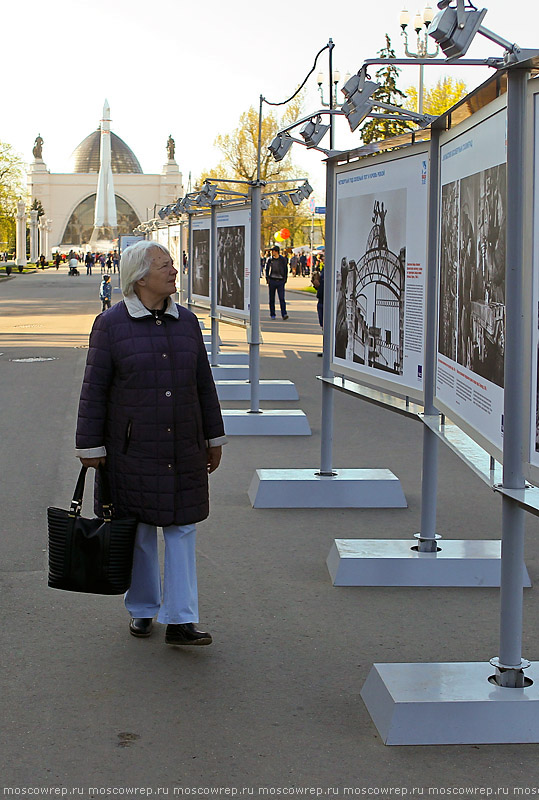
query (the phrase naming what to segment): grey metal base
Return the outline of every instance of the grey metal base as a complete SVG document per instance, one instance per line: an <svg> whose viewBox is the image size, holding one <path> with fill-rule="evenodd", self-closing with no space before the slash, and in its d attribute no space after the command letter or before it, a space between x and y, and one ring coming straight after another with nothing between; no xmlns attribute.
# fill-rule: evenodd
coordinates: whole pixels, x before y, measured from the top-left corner
<svg viewBox="0 0 539 800"><path fill-rule="evenodd" d="M248 380L249 376L249 365L224 364L224 365L219 364L211 367L214 380Z"/></svg>
<svg viewBox="0 0 539 800"><path fill-rule="evenodd" d="M462 587L467 586L498 587L500 583L501 555L501 541L455 540L440 540L438 546L442 549L433 553L421 553L414 549L414 540L335 539L326 562L334 586L433 586ZM522 586L530 587L531 583L524 563L522 569Z"/></svg>
<svg viewBox="0 0 539 800"><path fill-rule="evenodd" d="M245 410L238 410L222 409L225 431L227 435L285 436L294 435L312 435L307 418L303 411L298 409L284 410L268 409L259 414L252 414Z"/></svg>
<svg viewBox="0 0 539 800"><path fill-rule="evenodd" d="M399 479L387 469L343 469L335 470L336 476L320 476L316 468L309 469L260 469L255 472L248 493L252 506L256 508L399 508L408 506Z"/></svg>
<svg viewBox="0 0 539 800"><path fill-rule="evenodd" d="M539 665L535 663L524 674L534 682L531 686L521 689L499 687L488 680L496 670L488 663L465 662L461 663L402 663L374 664L361 691L361 696L384 743L390 745L478 744L539 743Z"/></svg>
<svg viewBox="0 0 539 800"><path fill-rule="evenodd" d="M259 400L298 400L299 396L294 383L288 380L263 380L259 382ZM249 381L245 380L224 380L215 382L219 399L224 401L239 400L250 400L251 394L251 385Z"/></svg>
<svg viewBox="0 0 539 800"><path fill-rule="evenodd" d="M218 354L218 361L219 365L226 365L230 364L235 365L249 365L249 354L244 352L224 352L220 351ZM211 346L206 345L208 356L211 355Z"/></svg>

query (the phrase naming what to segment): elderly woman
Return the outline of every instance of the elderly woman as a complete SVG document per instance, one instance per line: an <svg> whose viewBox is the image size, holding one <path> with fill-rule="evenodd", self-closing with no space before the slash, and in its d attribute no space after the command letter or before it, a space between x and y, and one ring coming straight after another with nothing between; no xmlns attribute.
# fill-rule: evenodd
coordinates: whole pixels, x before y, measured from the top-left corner
<svg viewBox="0 0 539 800"><path fill-rule="evenodd" d="M119 268L124 299L96 318L92 330L79 407L76 442L77 454L84 466L106 468L117 517L135 516L138 520L131 585L124 600L131 617L129 629L133 636L148 637L152 631L154 617L166 626L165 642L172 645L209 645L212 639L209 633L198 630L198 599L195 553L195 523L206 518L209 512L208 475L220 465L221 445L226 441L218 399L198 321L194 314L172 301L177 273L168 250L155 242L141 241L125 250ZM157 549L156 527L163 528L165 547L163 591ZM96 513L101 513L98 479L96 491Z"/></svg>

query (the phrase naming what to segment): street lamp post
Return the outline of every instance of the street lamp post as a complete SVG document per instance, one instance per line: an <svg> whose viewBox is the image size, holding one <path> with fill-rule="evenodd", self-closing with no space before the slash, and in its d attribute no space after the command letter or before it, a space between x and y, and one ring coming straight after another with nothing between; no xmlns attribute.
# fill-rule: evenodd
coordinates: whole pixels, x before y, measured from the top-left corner
<svg viewBox="0 0 539 800"><path fill-rule="evenodd" d="M404 41L406 56L411 58L424 59L435 58L439 52L439 47L436 43L436 48L434 52L429 52L428 47L429 41L428 30L434 16L432 8L427 4L423 11L423 16L418 11L414 18L413 27L417 37L416 44L416 52L411 51L408 46L408 35L407 30L410 20L409 12L405 9L402 10L399 23L401 28L401 34ZM424 76L424 64L420 63L419 68L418 113L423 114Z"/></svg>
<svg viewBox="0 0 539 800"><path fill-rule="evenodd" d="M331 38L328 43L329 55L329 102L325 102L323 90L324 76L323 72L318 72L317 81L322 106L331 110L340 108L342 104L338 102L337 91L341 76L338 69L333 70L333 52L334 44ZM330 120L330 149L334 149L334 131L333 118L331 115ZM343 82L345 83L350 79L350 74L348 71Z"/></svg>

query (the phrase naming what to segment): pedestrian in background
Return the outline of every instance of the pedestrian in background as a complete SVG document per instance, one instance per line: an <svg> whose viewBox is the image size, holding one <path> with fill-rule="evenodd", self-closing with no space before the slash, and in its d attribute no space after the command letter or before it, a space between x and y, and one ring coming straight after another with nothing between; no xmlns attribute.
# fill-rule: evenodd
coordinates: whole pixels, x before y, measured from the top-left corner
<svg viewBox="0 0 539 800"><path fill-rule="evenodd" d="M166 624L165 643L172 645L209 645L213 641L209 632L198 630L198 597L195 550L195 524L209 516L208 474L219 467L222 446L226 441L218 398L198 319L192 312L172 302L171 295L176 292L176 271L169 251L157 242L141 241L125 249L120 262L123 301L97 317L93 325L79 407L76 443L76 453L85 467L105 466L115 512L120 517L136 517L139 521L136 536L131 585L124 599L130 615L129 632L136 637L150 637L155 615L159 623ZM164 584L162 592L157 542L157 527L162 528L165 542ZM97 473L96 514L102 515L99 480Z"/></svg>
<svg viewBox="0 0 539 800"><path fill-rule="evenodd" d="M112 287L109 275L104 275L100 287L100 291L99 296L102 302L102 311L108 310L111 306Z"/></svg>
<svg viewBox="0 0 539 800"><path fill-rule="evenodd" d="M280 255L280 249L276 244L271 251L271 257L267 260L266 267L266 278L269 288L269 299L270 319L276 319L275 306L275 293L277 292L280 304L281 315L284 321L289 318L286 310L285 293L285 286L288 275L288 267L286 258Z"/></svg>

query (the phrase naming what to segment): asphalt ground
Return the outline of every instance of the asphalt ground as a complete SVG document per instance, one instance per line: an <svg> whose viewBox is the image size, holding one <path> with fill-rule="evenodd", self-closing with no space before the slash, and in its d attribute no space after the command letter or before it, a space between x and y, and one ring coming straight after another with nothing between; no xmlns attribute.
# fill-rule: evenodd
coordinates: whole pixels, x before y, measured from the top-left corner
<svg viewBox="0 0 539 800"><path fill-rule="evenodd" d="M68 505L79 468L73 453L76 412L90 326L99 309L99 275L70 278L62 268L0 281L0 400L1 658L0 795L57 792L82 797L119 795L128 788L170 795L220 793L285 794L308 788L321 795L379 794L383 788L425 795L502 787L516 797L515 787L537 787L537 745L385 747L358 695L373 662L487 661L498 653L499 592L495 589L407 588L333 588L325 563L333 538L411 538L419 528L422 428L417 422L340 393L335 396L335 467L389 467L400 479L409 504L406 510L253 510L246 494L256 468L319 467L321 388L319 382L321 336L314 297L288 290L289 321L269 320L266 295L262 289L262 378L292 379L301 397L296 403L261 403L265 407L302 408L312 427L311 437L235 437L225 446L222 466L211 478L212 515L198 526L198 561L201 621L213 634L214 645L204 648L167 648L161 625L147 641L130 637L122 599L60 592L47 588L46 507ZM438 532L447 538L500 538L502 502L448 450L441 447L439 465ZM534 587L525 591L523 656L538 659L539 593ZM528 520L526 562L533 584L539 584L538 521ZM245 331L221 324L222 349L246 350ZM37 357L55 360L17 362L12 359ZM247 402L222 404L248 408Z"/></svg>

